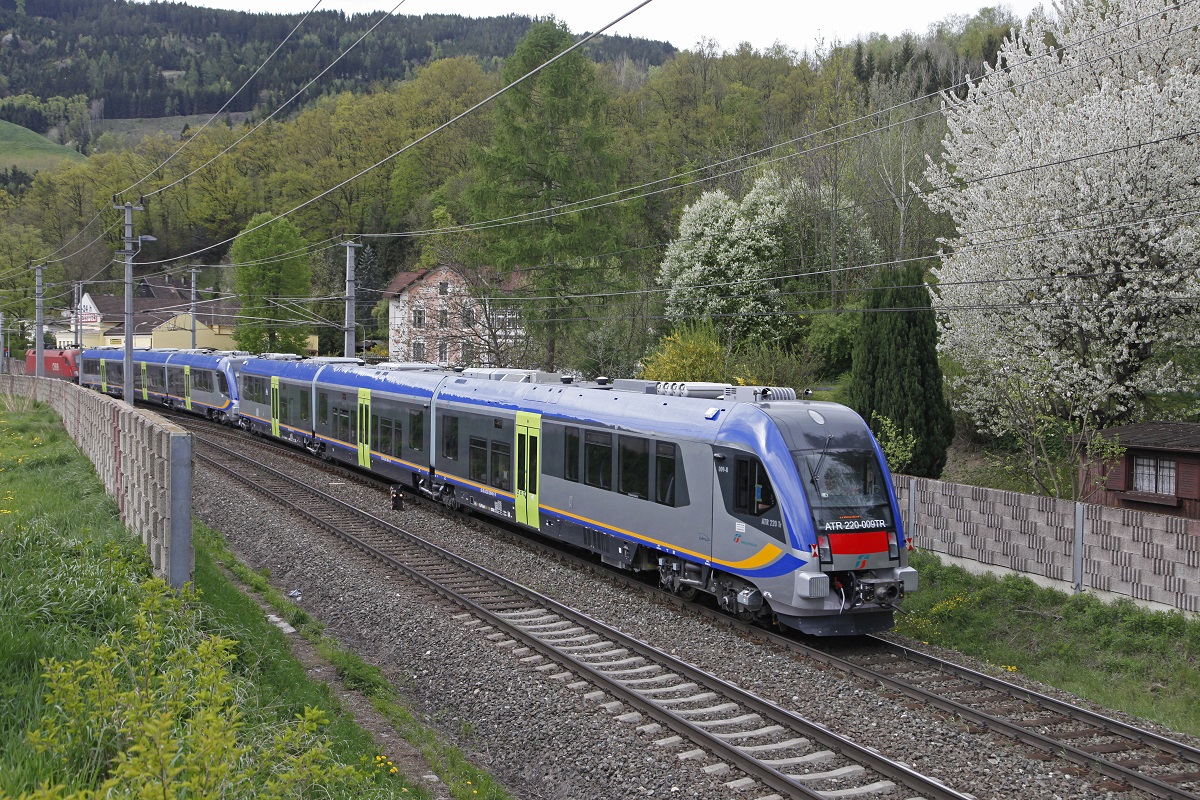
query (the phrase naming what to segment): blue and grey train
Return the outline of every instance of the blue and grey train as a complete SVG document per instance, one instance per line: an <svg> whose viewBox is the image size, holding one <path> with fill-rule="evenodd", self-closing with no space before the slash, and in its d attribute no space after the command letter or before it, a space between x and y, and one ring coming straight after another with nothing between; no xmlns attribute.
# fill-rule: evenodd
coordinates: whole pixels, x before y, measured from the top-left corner
<svg viewBox="0 0 1200 800"><path fill-rule="evenodd" d="M661 585L684 596L707 593L727 612L816 635L854 635L889 629L901 599L917 585L888 468L878 444L861 418L843 405L799 399L791 389L635 381L573 383L556 375L522 370L467 370L456 374L434 369L365 367L337 359L284 360L252 357L241 364L238 387L240 423L256 432L303 445L316 455L368 469L449 506L472 509L591 551L605 562L630 570L656 571Z"/></svg>
<svg viewBox="0 0 1200 800"><path fill-rule="evenodd" d="M233 424L238 420L237 374L241 365L250 355L245 353L205 350L154 349L132 351L134 400L184 410L221 422ZM81 385L120 398L124 392L123 347L107 347L84 350L79 359L79 381Z"/></svg>

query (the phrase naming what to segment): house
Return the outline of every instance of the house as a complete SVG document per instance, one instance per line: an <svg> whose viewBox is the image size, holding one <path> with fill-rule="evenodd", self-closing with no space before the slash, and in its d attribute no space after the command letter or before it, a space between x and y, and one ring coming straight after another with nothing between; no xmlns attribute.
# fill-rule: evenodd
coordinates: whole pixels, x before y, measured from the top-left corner
<svg viewBox="0 0 1200 800"><path fill-rule="evenodd" d="M388 346L389 358L394 361L433 362L445 366L515 366L524 362L525 338L517 310L497 299L495 289L452 265L440 264L436 267L415 272L403 272L396 275L383 292L389 303ZM503 292L512 292L512 279L499 286Z"/></svg>
<svg viewBox="0 0 1200 800"><path fill-rule="evenodd" d="M174 280L169 276L152 276L136 279L133 300L133 345L134 349L157 348L190 348L192 344L191 286L187 279ZM75 325L80 326L83 347L124 344L125 294L101 295L88 292L83 295L67 329L56 332L56 341L60 347L72 347L75 341ZM232 337L240 310L240 302L231 298L205 299L197 298L195 319L196 347L220 350L238 350ZM309 343L310 352L316 354L316 336L310 336Z"/></svg>
<svg viewBox="0 0 1200 800"><path fill-rule="evenodd" d="M1101 430L1100 435L1117 442L1125 451L1115 463L1106 465L1099 470L1103 483L1091 501L1101 505L1200 519L1200 424L1176 422L1148 422Z"/></svg>

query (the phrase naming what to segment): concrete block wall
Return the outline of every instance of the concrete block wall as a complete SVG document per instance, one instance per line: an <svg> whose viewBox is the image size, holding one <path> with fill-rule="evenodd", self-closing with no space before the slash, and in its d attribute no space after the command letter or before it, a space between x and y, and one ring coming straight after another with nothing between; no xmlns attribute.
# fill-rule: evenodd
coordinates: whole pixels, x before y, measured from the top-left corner
<svg viewBox="0 0 1200 800"><path fill-rule="evenodd" d="M907 534L915 546L980 565L1027 575L1066 591L1093 590L1161 607L1200 613L1200 521L898 475L893 479Z"/></svg>
<svg viewBox="0 0 1200 800"><path fill-rule="evenodd" d="M191 544L191 436L186 430L153 413L61 380L28 376L0 375L0 392L34 398L51 406L60 415L68 432L95 467L108 494L116 500L122 521L143 540L156 574L178 589L192 580L194 572L194 551Z"/></svg>

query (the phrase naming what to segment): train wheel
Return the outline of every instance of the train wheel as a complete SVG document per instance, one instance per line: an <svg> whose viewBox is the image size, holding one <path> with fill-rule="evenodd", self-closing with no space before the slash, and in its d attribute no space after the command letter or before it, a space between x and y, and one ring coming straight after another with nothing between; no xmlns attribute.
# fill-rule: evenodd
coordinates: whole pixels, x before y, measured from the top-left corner
<svg viewBox="0 0 1200 800"><path fill-rule="evenodd" d="M689 602L695 599L697 592L697 588L693 586L681 586L677 593L682 599Z"/></svg>

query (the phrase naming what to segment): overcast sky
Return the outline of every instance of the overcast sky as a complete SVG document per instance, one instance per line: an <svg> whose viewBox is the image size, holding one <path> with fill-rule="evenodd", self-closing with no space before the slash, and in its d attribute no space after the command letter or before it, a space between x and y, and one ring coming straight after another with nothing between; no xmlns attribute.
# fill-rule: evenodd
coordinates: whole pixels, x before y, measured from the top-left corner
<svg viewBox="0 0 1200 800"><path fill-rule="evenodd" d="M654 0L615 27L610 32L667 41L681 49L690 49L702 36L717 40L721 49L732 50L740 41L749 41L756 49L765 49L778 41L797 51L811 51L818 39L847 41L874 32L897 35L909 30L923 34L929 25L952 15L973 15L982 5L999 5L971 0L792 0ZM502 15L512 13L539 17L554 14L576 33L597 30L637 5L638 0L557 0L406 0L395 12L401 14L447 13L475 17ZM184 0L192 5L271 13L304 13L316 0ZM352 14L390 9L397 0L325 0L319 8L343 10ZM1041 0L1008 0L1004 5L1023 18Z"/></svg>

